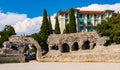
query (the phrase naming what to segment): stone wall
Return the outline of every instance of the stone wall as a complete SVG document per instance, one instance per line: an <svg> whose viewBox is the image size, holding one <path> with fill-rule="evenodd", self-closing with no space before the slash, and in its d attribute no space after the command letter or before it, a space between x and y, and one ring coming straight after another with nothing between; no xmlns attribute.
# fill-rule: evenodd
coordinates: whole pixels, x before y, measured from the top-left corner
<svg viewBox="0 0 120 70"><path fill-rule="evenodd" d="M118 45L111 45L106 47L104 46L99 46L97 45L94 49L90 50L80 50L66 53L62 53L56 50L52 50L49 52L48 53L48 54L42 57L41 61L45 62L49 61L50 62L120 62L120 44Z"/></svg>
<svg viewBox="0 0 120 70"><path fill-rule="evenodd" d="M4 54L0 54L0 63L13 62L25 62L25 56L23 55L19 55L21 54L17 55L10 55Z"/></svg>
<svg viewBox="0 0 120 70"><path fill-rule="evenodd" d="M93 49L96 45L104 45L105 44L108 39L109 41L109 38L107 37L101 37L95 32L83 32L79 33L74 33L68 34L64 34L50 35L48 38L47 42L49 46L49 50L52 50L53 45L54 46L58 46L58 49L61 51L63 47L64 44L66 44L70 47L70 51L72 51L72 48L75 43L79 44L78 45L78 49L80 49L78 50L87 48L89 49ZM84 48L84 46L88 46L90 47L86 47ZM87 44L89 45L86 45Z"/></svg>
<svg viewBox="0 0 120 70"><path fill-rule="evenodd" d="M40 46L37 41L32 38L28 37L13 35L10 37L9 36L9 40L4 42L3 44L4 46L2 49L2 53L1 54L7 54L6 57L3 59L3 58L4 57L0 58L1 59L0 62L1 60L4 61L5 58L5 60L12 61L17 61L18 58L18 61L25 61L22 59L26 59L23 57L21 57L21 55L24 55L24 51L25 47L29 47L33 45L35 45L33 46L37 49L36 52L36 60L40 60L40 59L42 55L41 47ZM15 54L20 55L17 57L12 57L15 55L17 55ZM7 56L8 55L13 55L9 57L7 57ZM0 56L1 57L1 55Z"/></svg>

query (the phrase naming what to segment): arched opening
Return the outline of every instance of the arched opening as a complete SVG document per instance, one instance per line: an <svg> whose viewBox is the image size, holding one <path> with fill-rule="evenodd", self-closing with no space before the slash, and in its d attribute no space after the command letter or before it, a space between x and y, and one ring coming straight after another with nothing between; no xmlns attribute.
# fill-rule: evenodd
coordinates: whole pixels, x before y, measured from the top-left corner
<svg viewBox="0 0 120 70"><path fill-rule="evenodd" d="M55 45L51 47L51 50L58 50L59 49L58 46Z"/></svg>
<svg viewBox="0 0 120 70"><path fill-rule="evenodd" d="M41 45L42 52L42 56L43 55L47 54L49 50L48 45L46 42L43 42L39 45Z"/></svg>
<svg viewBox="0 0 120 70"><path fill-rule="evenodd" d="M11 48L12 49L17 51L18 49L19 48L14 45L12 45Z"/></svg>
<svg viewBox="0 0 120 70"><path fill-rule="evenodd" d="M35 46L33 45L26 45L24 50L25 60L27 62L31 60L36 60L36 56L37 50Z"/></svg>
<svg viewBox="0 0 120 70"><path fill-rule="evenodd" d="M94 49L96 45L96 43L94 43L91 49Z"/></svg>
<svg viewBox="0 0 120 70"><path fill-rule="evenodd" d="M76 51L79 50L79 47L77 42L75 42L72 46L72 51Z"/></svg>
<svg viewBox="0 0 120 70"><path fill-rule="evenodd" d="M63 43L65 44L62 44L61 51L63 53L71 51L70 50L69 45L67 43Z"/></svg>
<svg viewBox="0 0 120 70"><path fill-rule="evenodd" d="M104 44L104 45L106 48L109 44L110 46L110 40L107 40Z"/></svg>
<svg viewBox="0 0 120 70"><path fill-rule="evenodd" d="M88 40L84 42L82 46L82 48L83 50L90 49L90 40L89 42Z"/></svg>

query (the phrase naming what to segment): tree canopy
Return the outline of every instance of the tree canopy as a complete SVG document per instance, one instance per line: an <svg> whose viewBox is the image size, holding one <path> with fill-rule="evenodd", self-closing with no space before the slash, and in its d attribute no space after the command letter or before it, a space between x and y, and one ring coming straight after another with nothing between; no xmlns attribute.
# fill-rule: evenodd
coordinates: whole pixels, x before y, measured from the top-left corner
<svg viewBox="0 0 120 70"><path fill-rule="evenodd" d="M65 30L64 28L63 34L65 34L69 33L69 24L68 24L66 25L65 26Z"/></svg>
<svg viewBox="0 0 120 70"><path fill-rule="evenodd" d="M58 17L56 17L55 29L55 34L60 34L60 29L59 24Z"/></svg>
<svg viewBox="0 0 120 70"><path fill-rule="evenodd" d="M69 23L65 25L65 28L63 32L64 34L71 33L76 33L77 32L76 29L76 21L74 13L74 9L72 7L69 11Z"/></svg>
<svg viewBox="0 0 120 70"><path fill-rule="evenodd" d="M38 33L39 37L39 40L41 41L38 41L41 46L42 50L48 51L47 40L47 39L50 34L50 19L48 22L48 18L46 9L44 9L44 14L42 23L39 34Z"/></svg>
<svg viewBox="0 0 120 70"><path fill-rule="evenodd" d="M97 31L100 35L101 33L101 36L109 36L110 37L110 41L111 43L115 43L120 44L120 15L119 15L115 17L108 18L102 22L102 23L97 25Z"/></svg>
<svg viewBox="0 0 120 70"><path fill-rule="evenodd" d="M42 24L40 30L40 32L39 33L42 40L42 41L46 41L48 36L49 34L50 36L49 25L48 19L47 16L47 12L45 8L44 10L44 14Z"/></svg>
<svg viewBox="0 0 120 70"><path fill-rule="evenodd" d="M76 22L74 13L74 9L72 7L69 11L69 33L76 33Z"/></svg>
<svg viewBox="0 0 120 70"><path fill-rule="evenodd" d="M0 48L4 46L2 45L4 41L8 40L8 39L11 35L15 35L16 34L14 28L10 25L6 25L4 29L2 30L4 31L0 31Z"/></svg>
<svg viewBox="0 0 120 70"><path fill-rule="evenodd" d="M52 27L50 16L49 17L49 30L50 34L53 34Z"/></svg>

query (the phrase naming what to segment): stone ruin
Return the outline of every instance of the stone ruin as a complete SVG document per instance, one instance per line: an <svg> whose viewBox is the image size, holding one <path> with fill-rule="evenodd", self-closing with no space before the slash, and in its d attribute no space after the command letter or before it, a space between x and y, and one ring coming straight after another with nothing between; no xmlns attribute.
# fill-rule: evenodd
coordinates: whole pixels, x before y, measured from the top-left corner
<svg viewBox="0 0 120 70"><path fill-rule="evenodd" d="M61 52L69 52L78 50L93 49L98 45L108 46L107 45L108 40L109 42L109 38L107 37L103 37L99 36L97 32L80 32L82 33L77 33L65 34L51 35L49 36L47 41L49 49L49 51L54 50L59 50Z"/></svg>
<svg viewBox="0 0 120 70"><path fill-rule="evenodd" d="M84 52L82 50L90 50L96 48L98 48L100 46L107 46L108 44L109 38L107 37L103 37L99 36L96 32L80 32L82 33L78 33L64 34L54 34L49 36L47 42L49 50L47 54L43 56L42 55L42 51L40 46L37 41L36 42L33 38L21 36L14 35L10 37L9 36L9 40L4 42L3 44L4 46L2 49L2 54L0 54L0 62L3 61L18 61L23 62L25 61L25 57L23 53L26 46L28 47L32 45L34 45L37 50L36 56L36 60L47 61L49 58L50 60L52 56L53 57L57 55L61 55L58 57L58 56L54 58L52 60L56 59L55 58L64 60L63 59L62 57L66 56L65 52L73 52L73 54L69 53L71 54L68 53L67 57L71 58L71 60L75 59L70 57L76 56L75 57L75 58L79 57L75 55L73 51L80 51ZM97 50L90 51L93 56L94 56L93 52ZM96 55L96 57L101 57L103 54L99 55ZM53 52L53 50L55 50L60 53ZM83 60L83 58L79 58L77 59L79 60ZM84 56L82 55L78 52L80 56L80 57ZM88 55L86 56L85 54L85 57L88 57ZM88 52L86 51L85 51L85 53ZM86 54L89 54L90 52L88 53ZM12 58L9 57L13 56L12 57ZM98 49L97 51L99 51ZM2 59L1 57L2 55ZM106 57L106 54L105 55ZM111 54L110 55L111 57ZM68 56L69 55L71 56ZM13 58L14 57L16 58Z"/></svg>
<svg viewBox="0 0 120 70"><path fill-rule="evenodd" d="M41 47L40 46L37 41L36 42L33 38L21 36L13 35L10 37L9 36L9 41L6 41L3 43L4 47L2 49L2 54L0 55L5 56L10 55L8 56L13 55L13 56L17 55L21 56L20 62L21 61L25 62L23 61L25 61L24 50L26 46L29 47L33 45L34 45L37 50L36 51L36 60L40 60L40 59L42 55ZM9 60L8 58L7 60ZM16 58L15 60L17 60Z"/></svg>

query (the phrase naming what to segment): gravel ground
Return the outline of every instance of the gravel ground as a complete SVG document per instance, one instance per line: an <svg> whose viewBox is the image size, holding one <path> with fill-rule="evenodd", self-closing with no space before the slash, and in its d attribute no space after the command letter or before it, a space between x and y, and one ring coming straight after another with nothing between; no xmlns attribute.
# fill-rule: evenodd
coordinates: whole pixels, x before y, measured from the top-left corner
<svg viewBox="0 0 120 70"><path fill-rule="evenodd" d="M86 63L82 62L83 63L69 62L64 63L60 62L52 62L54 63L50 62L47 62L41 63L33 61L32 62L26 63L20 63L6 64L0 64L0 70L120 70L120 63L94 63L84 62Z"/></svg>

